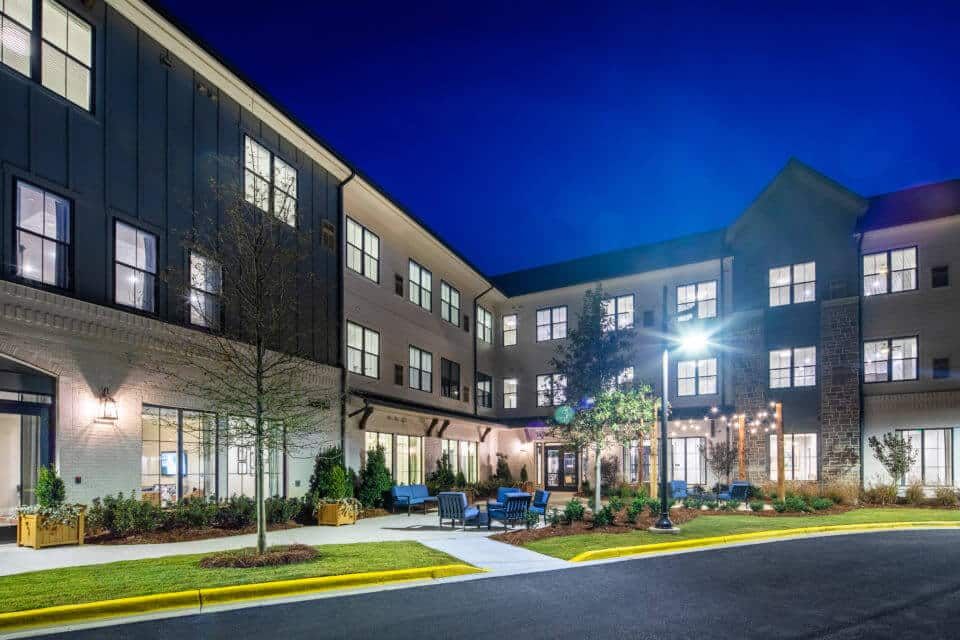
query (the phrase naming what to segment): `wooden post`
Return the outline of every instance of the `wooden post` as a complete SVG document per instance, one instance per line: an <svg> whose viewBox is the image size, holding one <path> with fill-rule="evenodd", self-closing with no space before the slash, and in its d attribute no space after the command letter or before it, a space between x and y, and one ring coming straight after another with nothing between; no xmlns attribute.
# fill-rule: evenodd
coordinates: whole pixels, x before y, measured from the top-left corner
<svg viewBox="0 0 960 640"><path fill-rule="evenodd" d="M741 414L737 416L738 424L738 477L740 481L746 481L745 440L746 433L745 424L745 414Z"/></svg>
<svg viewBox="0 0 960 640"><path fill-rule="evenodd" d="M777 432L777 445L778 497L781 501L785 500L785 463L784 440L782 409L782 402L775 402L775 417Z"/></svg>

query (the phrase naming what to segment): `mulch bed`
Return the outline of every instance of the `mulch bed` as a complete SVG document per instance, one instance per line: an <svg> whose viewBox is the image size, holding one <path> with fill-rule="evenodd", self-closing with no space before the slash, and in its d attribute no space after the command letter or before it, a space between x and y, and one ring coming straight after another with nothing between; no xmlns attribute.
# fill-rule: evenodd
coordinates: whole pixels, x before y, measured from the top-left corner
<svg viewBox="0 0 960 640"><path fill-rule="evenodd" d="M534 529L519 529L494 535L490 538L506 543L521 546L527 543L545 538L593 533L622 534L637 530L645 530L654 525L659 516L653 516L646 512L640 516L635 524L627 523L622 512L617 514L614 525L597 527L589 520L580 521L567 524L550 525ZM676 524L682 524L688 522L698 516L701 512L689 509L670 509L671 520Z"/></svg>
<svg viewBox="0 0 960 640"><path fill-rule="evenodd" d="M256 525L251 525L241 529L202 528L194 529L176 529L156 531L147 534L116 538L108 533L103 533L85 537L85 544L119 545L142 544L156 544L211 539L246 534L256 533ZM277 531L303 527L303 525L291 522L284 524L274 524L268 525L268 531Z"/></svg>
<svg viewBox="0 0 960 640"><path fill-rule="evenodd" d="M288 565L313 561L319 554L315 548L301 544L268 547L263 554L257 554L255 548L248 548L237 551L224 552L202 558L199 564L200 568L247 568Z"/></svg>

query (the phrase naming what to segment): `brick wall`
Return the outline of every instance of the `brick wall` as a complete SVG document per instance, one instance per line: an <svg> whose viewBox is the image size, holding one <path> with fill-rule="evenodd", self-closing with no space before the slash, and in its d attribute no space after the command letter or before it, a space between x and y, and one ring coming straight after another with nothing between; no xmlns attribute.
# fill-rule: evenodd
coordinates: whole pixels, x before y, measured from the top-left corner
<svg viewBox="0 0 960 640"><path fill-rule="evenodd" d="M767 398L767 378L768 366L763 329L763 316L761 312L743 312L732 317L729 330L723 336L724 343L729 346L730 357L729 362L734 392L734 404L736 412L751 415L766 408ZM745 431L747 479L752 482L762 482L768 479L768 452L765 433L761 429L751 435L749 423ZM738 432L735 421L731 428L731 440L736 443L738 439Z"/></svg>
<svg viewBox="0 0 960 640"><path fill-rule="evenodd" d="M821 304L820 384L821 396L820 411L821 433L821 479L827 481L838 479L859 479L859 467L861 446L860 435L860 422L861 412L859 396L860 357L859 302L856 297L828 301Z"/></svg>

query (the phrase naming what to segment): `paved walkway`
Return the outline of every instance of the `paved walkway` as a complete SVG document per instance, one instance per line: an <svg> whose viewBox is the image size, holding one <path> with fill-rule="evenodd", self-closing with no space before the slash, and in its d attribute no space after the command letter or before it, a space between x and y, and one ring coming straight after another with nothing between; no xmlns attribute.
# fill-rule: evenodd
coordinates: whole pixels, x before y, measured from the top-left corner
<svg viewBox="0 0 960 640"><path fill-rule="evenodd" d="M449 525L442 529L438 525L437 513L401 514L359 520L356 524L338 527L306 527L268 533L268 544L302 543L311 545L402 540L415 541L450 554L470 564L502 574L540 571L569 566L567 562L517 547L487 539L498 530L472 528L452 530ZM9 544L0 544L0 576L60 567L90 565L127 560L219 551L252 546L256 543L254 534L178 543L135 545L87 545L49 548L38 551Z"/></svg>

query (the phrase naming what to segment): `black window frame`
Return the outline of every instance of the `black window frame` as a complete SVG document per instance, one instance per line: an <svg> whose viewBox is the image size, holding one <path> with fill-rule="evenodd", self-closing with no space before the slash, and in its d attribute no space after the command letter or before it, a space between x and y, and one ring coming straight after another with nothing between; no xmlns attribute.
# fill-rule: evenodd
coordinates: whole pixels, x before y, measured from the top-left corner
<svg viewBox="0 0 960 640"><path fill-rule="evenodd" d="M678 360L676 371L676 379L677 397L691 397L710 396L719 394L720 390L719 379L719 358L715 355L708 355L710 356L688 360ZM680 380L692 380L694 387L694 393L680 393ZM694 376L681 378L680 375L681 364L688 364L692 361ZM714 373L711 375L703 375L701 372L700 362L713 361ZM714 389L712 392L700 391L704 380L713 380Z"/></svg>
<svg viewBox="0 0 960 640"><path fill-rule="evenodd" d="M301 219L299 204L301 199L299 192L301 183L300 178L301 168L285 159L273 148L262 142L249 132L243 131L241 145L243 156L242 168L243 178L244 202L269 215L275 220L292 229L299 229ZM257 177L268 182L268 210L261 209L256 203L246 199L247 172L253 173ZM256 145L264 149L269 155L269 177L264 176L254 170L247 167L247 149L246 144L247 138ZM291 168L295 173L296 184L295 193L293 196L284 189L279 188L276 184L276 163L278 159L285 165ZM278 190L294 200L293 225L285 219L279 217L275 200L275 192Z"/></svg>
<svg viewBox="0 0 960 640"><path fill-rule="evenodd" d="M861 285L860 289L863 297L872 297L917 291L919 287L919 250L918 245L909 245L878 251L862 254L860 264ZM895 272L899 273L913 270L913 287L908 289L892 290L894 271L892 267L892 253L913 249L915 266L910 269L900 269ZM886 262L885 285L884 291L876 293L868 293L866 287L865 259L879 255L885 255Z"/></svg>
<svg viewBox="0 0 960 640"><path fill-rule="evenodd" d="M561 406L566 400L567 381L564 374L552 373L546 374L537 374L536 379L537 407L541 408ZM549 383L550 388L548 392L549 396L549 403L545 404L541 403L541 379L546 379ZM563 393L563 397L558 400L557 395L561 389ZM558 378L563 378L563 385L558 384Z"/></svg>
<svg viewBox="0 0 960 640"><path fill-rule="evenodd" d="M345 253L344 257L345 265L348 270L361 276L372 282L379 284L381 271L381 255L382 242L379 236L367 227L348 215L346 215L345 246ZM349 226L351 223L360 228L361 242L362 246L358 247L350 241ZM378 255L375 257L369 255L366 250L366 245L365 241L368 234L377 240L377 251ZM360 270L353 268L350 264L349 254L351 249L359 252L360 260ZM376 278L372 278L368 272L368 259L373 260L376 264Z"/></svg>
<svg viewBox="0 0 960 640"><path fill-rule="evenodd" d="M454 361L441 357L441 396L452 399L459 400L461 397L460 391L461 377L461 369L460 364Z"/></svg>
<svg viewBox="0 0 960 640"><path fill-rule="evenodd" d="M787 347L768 349L768 367L767 386L769 389L812 388L817 387L819 383L819 351L816 344L797 347ZM813 380L813 384L809 384L797 385L797 371L798 367L805 367L809 365L798 365L797 350L814 349ZM775 369L771 367L769 358L770 354L781 351L789 351L790 355L790 363L788 367L778 367ZM772 372L775 370L779 371L788 370L788 375L787 380L788 384L776 387L772 385Z"/></svg>
<svg viewBox="0 0 960 640"><path fill-rule="evenodd" d="M200 251L192 249L187 251L189 291L191 298L188 298L186 323L193 327L213 332L219 332L224 327L224 316L225 310L222 302L223 290L223 269L222 264ZM212 292L194 286L193 274L194 256L196 255L217 264L220 271L220 292ZM199 292L200 295L213 297L217 299L218 312L216 315L216 326L211 326L204 324L200 324L193 321L193 304L191 299L194 292Z"/></svg>
<svg viewBox="0 0 960 640"><path fill-rule="evenodd" d="M381 371L381 359L380 350L382 343L383 336L379 331L372 329L353 321L346 320L346 334L344 337L344 343L346 346L346 360L344 364L348 373L361 376L370 379L380 379ZM359 348L349 345L349 339L350 324L360 329L361 339L361 347ZM376 361L376 376L371 376L366 373L366 359L367 355L371 355L375 357ZM351 350L360 352L360 371L355 371L350 368L350 354ZM376 334L378 348L376 352L367 351L367 332Z"/></svg>
<svg viewBox="0 0 960 640"><path fill-rule="evenodd" d="M503 315L501 320L502 336L502 342L504 347L515 346L518 344L519 319L518 314L507 314ZM513 318L513 328L508 330L507 326L507 318ZM508 343L507 339L508 333L512 335L513 341Z"/></svg>
<svg viewBox="0 0 960 640"><path fill-rule="evenodd" d="M630 330L634 328L636 317L636 296L632 293L627 294L617 295L601 300L601 327L602 331L611 331ZM621 315L625 315L630 313L630 322L628 326L619 327L619 320ZM620 306L621 300L629 298L631 301L631 307L629 311L621 311ZM605 307L607 302L612 302L613 314L607 314Z"/></svg>
<svg viewBox="0 0 960 640"><path fill-rule="evenodd" d="M865 339L863 343L862 351L863 355L861 364L863 373L862 374L863 384L876 384L906 382L911 382L919 380L920 376L920 370L919 366L920 358L920 346L919 335L905 335L887 338ZM912 358L900 358L899 361L911 360L915 361L914 366L914 377L906 378L893 379L893 365L894 361L892 343L898 340L915 340L916 355ZM887 356L885 360L886 364L886 377L882 380L867 380L866 365L866 345L870 343L885 343L886 347ZM881 360L872 360L871 363L877 362L881 362Z"/></svg>
<svg viewBox="0 0 960 640"><path fill-rule="evenodd" d="M125 310L154 317L159 315L159 294L160 284L158 274L161 270L160 257L162 253L160 246L160 236L136 225L119 218L114 218L113 232L112 258L113 304ZM154 237L156 256L155 254L156 273L151 273L135 266L120 262L117 256L117 243L118 239L117 228L121 224ZM117 269L118 265L140 272L149 274L153 280L154 309L150 310L143 309L117 301Z"/></svg>
<svg viewBox="0 0 960 640"><path fill-rule="evenodd" d="M432 285L434 280L432 271L428 269L412 258L408 258L408 286L408 294L406 297L408 301L429 313L432 313ZM423 276L424 271L430 276L430 288L426 290L427 296L424 295ZM409 272L414 265L420 270L420 276L415 283ZM415 300L411 298L414 291L414 287L416 287L417 299ZM427 305L423 304L426 299Z"/></svg>
<svg viewBox="0 0 960 640"><path fill-rule="evenodd" d="M408 345L408 369L407 384L410 389L432 394L433 392L432 378L433 372L433 353L412 345ZM414 367L412 362L410 362L414 350L418 352L418 366ZM424 355L429 356L430 370L425 372L423 368L424 359ZM416 372L418 382L418 386L414 386L413 381L414 372ZM424 388L424 380L427 380L426 388Z"/></svg>
<svg viewBox="0 0 960 640"><path fill-rule="evenodd" d="M515 410L518 406L518 401L519 379L515 377L507 377L503 379L502 396L502 405L504 410ZM512 382L514 386L514 390L510 392L507 391L507 382ZM513 399L512 406L507 406L507 398L509 397Z"/></svg>
<svg viewBox="0 0 960 640"><path fill-rule="evenodd" d="M804 304L817 302L818 298L817 285L817 262L815 259L802 262L783 264L767 268L768 274L767 276L768 286L767 308L778 308L790 306L797 304ZM770 277L770 271L788 268L790 273L790 282L786 284L774 286L771 282ZM813 299L796 301L796 293L798 285L805 285L813 282ZM788 301L782 304L772 305L770 298L770 293L775 289L782 289L787 288L789 292ZM810 264L814 264L814 280L808 280L798 281L796 275L797 267L802 267Z"/></svg>
<svg viewBox="0 0 960 640"><path fill-rule="evenodd" d="M719 281L716 279L705 280L677 285L675 290L676 312L676 317L678 322L685 322L717 318L719 314ZM680 289L694 287L694 302L681 304L680 299ZM700 287L712 283L714 291L714 297L705 299L701 301L699 298ZM714 303L712 315L706 316L700 316L701 302L707 302L711 301ZM690 317L683 317L689 312Z"/></svg>
<svg viewBox="0 0 960 640"><path fill-rule="evenodd" d="M567 305L557 305L555 306L538 308L535 315L536 329L536 342L546 342L563 339L567 337L569 330L569 313ZM540 327L550 327L550 337L542 339L540 337ZM549 323L540 323L540 313L544 311L549 311ZM564 319L560 321L554 318L556 312L561 309L564 309ZM563 335L558 337L556 329L561 323L563 326Z"/></svg>
<svg viewBox="0 0 960 640"><path fill-rule="evenodd" d="M441 305L440 313L441 319L452 325L459 327L461 320L461 304L462 298L460 290L455 287L448 282L441 279L440 297ZM448 300L444 301L444 292L445 288L448 294ZM455 293L457 300L457 305L453 305L453 296Z"/></svg>
<svg viewBox="0 0 960 640"><path fill-rule="evenodd" d="M13 187L14 209L12 218L13 230L12 241L14 254L12 268L11 279L31 287L59 293L72 293L75 289L75 254L73 247L75 236L75 200L26 179L15 177L13 181ZM44 194L49 194L67 202L69 207L68 239L65 243L19 226L18 221L20 210L20 191L19 187L21 183ZM66 244L66 274L67 284L63 286L48 284L42 281L23 276L18 273L19 263L18 239L21 232L26 233L41 239L41 248L44 240L49 240L59 245Z"/></svg>
<svg viewBox="0 0 960 640"><path fill-rule="evenodd" d="M477 388L476 393L476 398L478 406L489 409L493 409L493 378L489 375L478 371L476 383Z"/></svg>
<svg viewBox="0 0 960 640"><path fill-rule="evenodd" d="M476 335L477 340L489 344L493 344L494 326L493 314L488 310L481 306L477 305L475 310L477 327Z"/></svg>

